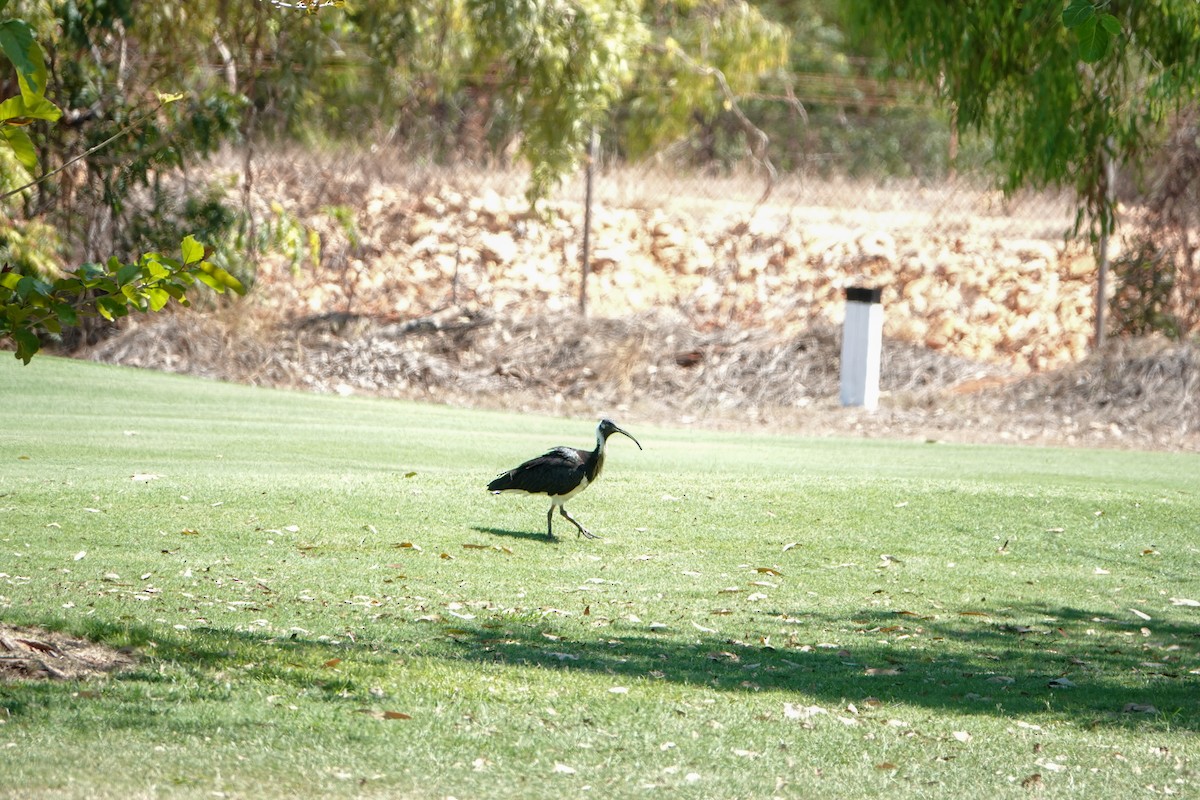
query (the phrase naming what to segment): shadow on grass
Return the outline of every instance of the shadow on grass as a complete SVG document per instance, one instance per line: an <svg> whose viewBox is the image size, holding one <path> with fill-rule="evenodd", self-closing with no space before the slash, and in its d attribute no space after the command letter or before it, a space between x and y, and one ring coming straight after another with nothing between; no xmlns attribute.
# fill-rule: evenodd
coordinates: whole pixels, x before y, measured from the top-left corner
<svg viewBox="0 0 1200 800"><path fill-rule="evenodd" d="M558 544L560 540L556 537L552 539L547 537L545 533L537 533L526 531L516 531L508 529L480 526L472 526L472 529L478 532L489 535L506 537L548 544Z"/></svg>
<svg viewBox="0 0 1200 800"><path fill-rule="evenodd" d="M456 627L450 637L464 660L613 675L617 678L660 680L737 692L784 691L802 694L798 701L823 703L833 707L879 701L948 711L1012 717L1049 711L1089 725L1136 725L1159 719L1177 728L1200 731L1200 676L1189 672L1200 667L1200 631L1190 626L1158 623L1149 628L1118 622L1082 609L1009 608L1004 615L921 618L906 612L864 611L849 621L806 614L793 633L748 642L701 632L688 622L656 633L610 625L599 638L573 640L557 635L549 641L542 626L514 624L487 628ZM803 644L799 638L841 627L845 631L830 641Z"/></svg>
<svg viewBox="0 0 1200 800"><path fill-rule="evenodd" d="M1089 726L1163 726L1200 732L1200 677L1190 672L1200 667L1200 632L1194 626L1155 621L1141 625L1109 619L1085 609L1026 606L993 613L920 617L908 612L865 610L849 619L808 614L797 620L779 614L771 637L744 641L683 621L656 632L614 619L597 628L588 623L572 635L570 625L549 626L544 620L497 616L476 623L455 619L452 624L402 628L409 638L340 643L206 627L181 633L91 621L89 636L142 651L142 665L112 680L152 686L190 676L199 699L230 692L225 682L243 680L313 692L333 702L367 695L371 681L390 674L409 658L602 674L618 681L664 681L735 693L786 692L795 703L823 705L831 711L851 703L867 709L877 701L941 711L1015 718L1046 712ZM14 716L78 690L79 683L6 684L0 706Z"/></svg>

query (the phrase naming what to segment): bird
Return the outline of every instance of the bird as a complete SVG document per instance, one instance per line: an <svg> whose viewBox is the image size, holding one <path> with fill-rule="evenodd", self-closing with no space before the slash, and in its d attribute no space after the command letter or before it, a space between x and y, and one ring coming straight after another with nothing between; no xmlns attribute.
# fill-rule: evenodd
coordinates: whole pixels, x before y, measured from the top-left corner
<svg viewBox="0 0 1200 800"><path fill-rule="evenodd" d="M495 494L508 491L532 494L545 494L551 499L551 505L547 515L547 537L553 540L553 516L555 509L576 527L579 535L591 539L599 538L584 527L566 511L565 502L581 492L597 480L604 465L606 441L611 434L620 433L633 440L639 449L643 449L636 438L607 418L600 421L596 430L596 448L591 451L565 446L556 447L498 476L488 484L487 490Z"/></svg>

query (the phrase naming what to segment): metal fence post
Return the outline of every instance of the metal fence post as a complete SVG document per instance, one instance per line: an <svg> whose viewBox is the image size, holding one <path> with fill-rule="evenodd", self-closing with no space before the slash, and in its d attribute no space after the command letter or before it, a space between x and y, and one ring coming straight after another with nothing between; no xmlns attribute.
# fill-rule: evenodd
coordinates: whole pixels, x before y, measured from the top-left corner
<svg viewBox="0 0 1200 800"><path fill-rule="evenodd" d="M591 246L591 231L594 175L599 149L599 136L597 129L593 127L589 142L588 155L586 161L584 214L581 262L581 278L579 302L579 310L582 317L587 317L587 285L590 272Z"/></svg>

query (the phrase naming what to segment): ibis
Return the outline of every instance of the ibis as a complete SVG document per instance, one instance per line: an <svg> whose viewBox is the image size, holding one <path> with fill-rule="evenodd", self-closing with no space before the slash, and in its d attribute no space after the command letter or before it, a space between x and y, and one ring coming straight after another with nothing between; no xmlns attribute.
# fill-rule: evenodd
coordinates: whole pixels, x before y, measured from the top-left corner
<svg viewBox="0 0 1200 800"><path fill-rule="evenodd" d="M547 515L547 537L553 540L553 516L555 509L576 527L579 535L592 539L598 538L585 528L566 511L565 502L584 490L597 480L604 465L606 440L614 433L620 433L631 439L642 449L636 438L609 419L602 419L596 430L596 447L591 451L565 446L556 447L498 476L487 485L491 493L512 492L547 495L552 503Z"/></svg>

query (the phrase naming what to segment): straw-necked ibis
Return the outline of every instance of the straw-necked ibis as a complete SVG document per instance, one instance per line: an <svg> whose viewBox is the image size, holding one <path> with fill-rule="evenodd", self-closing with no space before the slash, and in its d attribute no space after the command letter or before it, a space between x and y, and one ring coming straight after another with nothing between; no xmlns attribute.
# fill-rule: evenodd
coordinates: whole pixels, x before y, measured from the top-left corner
<svg viewBox="0 0 1200 800"><path fill-rule="evenodd" d="M604 463L606 439L616 432L631 438L642 449L637 439L608 419L602 419L597 428L595 449L590 451L564 446L557 447L502 474L489 483L488 490L496 494L507 491L547 495L552 502L547 515L547 536L553 540L552 521L555 508L578 529L579 534L588 538L597 538L570 515L565 508L565 502L584 490L599 478Z"/></svg>

